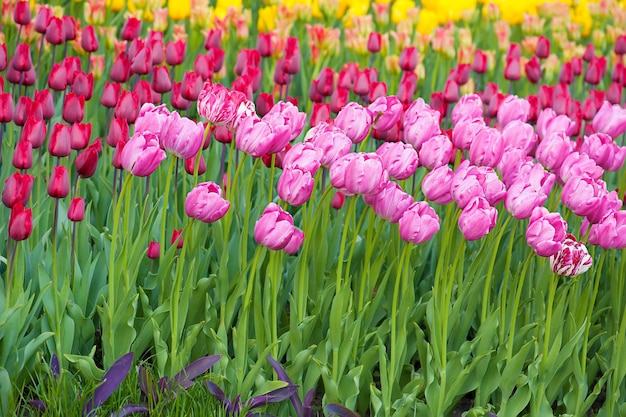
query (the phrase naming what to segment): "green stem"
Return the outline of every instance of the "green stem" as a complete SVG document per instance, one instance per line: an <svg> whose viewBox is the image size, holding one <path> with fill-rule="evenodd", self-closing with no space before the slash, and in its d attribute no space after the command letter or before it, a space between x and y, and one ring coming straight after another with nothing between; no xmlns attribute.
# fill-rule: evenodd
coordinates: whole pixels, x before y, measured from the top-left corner
<svg viewBox="0 0 626 417"><path fill-rule="evenodd" d="M507 364L511 361L513 355L514 339L516 327L516 321L518 314L518 310L521 297L523 291L524 283L526 277L527 271L531 263L534 258L535 254L531 253L527 258L522 270L518 283L515 295L515 299L511 316L511 320L508 343L507 350Z"/></svg>
<svg viewBox="0 0 626 417"><path fill-rule="evenodd" d="M553 307L556 289L558 285L559 275L553 274L549 283L549 288L545 327L544 338L543 351L543 355L541 365L541 369L543 373L546 370L548 353L550 342L550 338L552 319Z"/></svg>
<svg viewBox="0 0 626 417"><path fill-rule="evenodd" d="M343 260L345 253L345 249L347 237L349 226L349 221L356 208L356 202L357 198L353 197L350 204L349 208L344 219L344 226L342 234L342 238L340 246L340 250L338 260L336 280L336 291L335 293L337 297L340 291L341 283L343 276Z"/></svg>
<svg viewBox="0 0 626 417"><path fill-rule="evenodd" d="M506 229L512 217L513 216L508 216L504 223L497 234L495 242L490 246L493 248L492 253L489 264L485 283L483 293L483 301L481 317L481 323L485 322L487 316L489 304L490 296L491 285L491 281L493 277L493 271L498 250L500 241L504 232Z"/></svg>
<svg viewBox="0 0 626 417"><path fill-rule="evenodd" d="M398 327L397 323L398 315L398 300L400 296L400 283L405 281L408 274L405 268L405 266L410 258L410 253L412 248L411 244L406 243L402 251L398 265L396 281L394 285L394 289L390 313L391 317L391 348L389 374L389 385L392 386L396 381L396 377L395 373L397 366L397 356L398 352L397 343L397 335ZM406 288L406 283L402 286Z"/></svg>
<svg viewBox="0 0 626 417"><path fill-rule="evenodd" d="M162 259L164 255L165 249L165 238L166 224L168 208L169 196L171 184L171 179L175 164L176 158L172 157L169 164L167 172L166 181L163 204L161 221L160 238L160 259Z"/></svg>

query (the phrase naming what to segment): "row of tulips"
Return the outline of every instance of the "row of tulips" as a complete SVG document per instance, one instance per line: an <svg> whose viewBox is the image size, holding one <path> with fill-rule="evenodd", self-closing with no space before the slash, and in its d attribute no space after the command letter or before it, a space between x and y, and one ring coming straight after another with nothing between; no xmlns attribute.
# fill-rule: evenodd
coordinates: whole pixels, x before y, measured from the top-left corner
<svg viewBox="0 0 626 417"><path fill-rule="evenodd" d="M27 2L16 2L13 18L18 32L32 23L40 38L0 48L0 70L6 70L0 102L4 154L2 202L8 207L5 278L0 322L7 329L2 337L0 377L4 398L16 399L10 385L23 385L27 374L56 352L64 369L71 364L93 380L127 351L150 357L160 375L174 375L195 358L220 353L219 374L232 394L268 391L272 373L262 365L268 352L285 362L303 393L317 386L325 400L381 415L416 413L435 416L449 413L462 395L473 395L477 408L493 404L500 415L568 413L582 416L603 390L606 397L601 413L615 416L624 398L622 284L616 271L624 271L622 231L626 220L618 191L626 187L621 173L626 153L618 138L626 129L626 111L620 105L624 70L617 59L611 74L606 74L607 61L590 47L564 64L556 84L536 87L521 80L522 67L530 84L549 80L541 72L550 65L548 38L538 40L532 58L525 63L518 43L510 44L495 70L488 54L476 48L472 63L454 63L439 53L403 46L396 65L377 65L388 34L366 33L368 56L356 55L341 68L330 69L330 54L319 54L300 37L277 38L269 33L239 44L228 28L210 30L203 39L165 41L167 34L145 28L139 19L128 18L119 32L122 40L104 70L94 54L101 49L97 32L91 25L73 35L71 16L57 17L43 5L32 20ZM518 96L502 93L495 82L484 83L485 74L498 79ZM420 67L430 63L435 72L419 78ZM484 85L478 94L461 94L471 85ZM561 279L590 270L591 279ZM454 45L454 26L441 35ZM72 56L78 40L87 57ZM57 62L56 46L65 45L62 61ZM189 175L179 177L180 162ZM36 66L30 51L39 53Z"/></svg>

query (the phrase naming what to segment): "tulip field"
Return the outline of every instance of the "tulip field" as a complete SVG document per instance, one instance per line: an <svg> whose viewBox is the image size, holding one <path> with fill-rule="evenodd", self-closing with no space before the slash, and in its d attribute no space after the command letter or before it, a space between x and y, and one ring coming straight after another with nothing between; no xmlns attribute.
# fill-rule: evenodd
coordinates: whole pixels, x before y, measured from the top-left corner
<svg viewBox="0 0 626 417"><path fill-rule="evenodd" d="M2 2L0 41L0 182L3 186L0 231L0 416L278 416L475 417L626 416L626 96L626 1L608 0L231 0L7 0Z"/></svg>

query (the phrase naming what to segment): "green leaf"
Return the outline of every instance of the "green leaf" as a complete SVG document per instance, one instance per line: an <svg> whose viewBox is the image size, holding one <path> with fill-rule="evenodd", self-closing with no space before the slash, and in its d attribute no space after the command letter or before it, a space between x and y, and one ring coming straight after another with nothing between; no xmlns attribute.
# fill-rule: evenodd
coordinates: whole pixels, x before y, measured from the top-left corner
<svg viewBox="0 0 626 417"><path fill-rule="evenodd" d="M82 376L91 381L99 381L103 377L104 373L103 369L98 368L94 361L93 356L97 348L94 346L91 351L89 356L75 355L69 354L65 354L64 357L78 369Z"/></svg>

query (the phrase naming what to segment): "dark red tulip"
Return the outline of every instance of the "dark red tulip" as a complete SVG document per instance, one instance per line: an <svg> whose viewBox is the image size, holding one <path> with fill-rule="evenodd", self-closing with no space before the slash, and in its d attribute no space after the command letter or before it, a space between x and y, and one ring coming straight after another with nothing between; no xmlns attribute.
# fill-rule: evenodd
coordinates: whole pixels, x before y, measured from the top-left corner
<svg viewBox="0 0 626 417"><path fill-rule="evenodd" d="M123 40L130 41L139 37L141 33L142 21L132 16L126 20L121 32L121 37Z"/></svg>
<svg viewBox="0 0 626 417"><path fill-rule="evenodd" d="M538 98L541 105L542 109L552 106L552 101L554 94L554 86L540 85L538 92Z"/></svg>
<svg viewBox="0 0 626 417"><path fill-rule="evenodd" d="M119 141L127 142L129 139L129 127L128 122L124 119L112 118L109 128L108 135L106 139L107 144L112 147L116 147Z"/></svg>
<svg viewBox="0 0 626 417"><path fill-rule="evenodd" d="M222 31L215 28L213 28L208 31L204 46L208 50L215 48L222 48Z"/></svg>
<svg viewBox="0 0 626 417"><path fill-rule="evenodd" d="M62 18L62 22L63 32L64 41L71 41L76 39L76 23L73 17L65 14Z"/></svg>
<svg viewBox="0 0 626 417"><path fill-rule="evenodd" d="M230 130L225 126L219 125L221 126L215 126L214 133L215 138L218 142L228 144L232 142L233 136L233 132Z"/></svg>
<svg viewBox="0 0 626 417"><path fill-rule="evenodd" d="M124 52L117 57L112 66L110 72L110 78L114 81L119 83L123 83L127 81L130 77L131 71L131 63Z"/></svg>
<svg viewBox="0 0 626 417"><path fill-rule="evenodd" d="M529 123L535 123L541 110L539 100L537 96L535 95L530 95L526 97L526 98L530 105L530 109L527 121Z"/></svg>
<svg viewBox="0 0 626 417"><path fill-rule="evenodd" d="M194 62L194 70L202 79L204 81L208 80L212 74L212 67L208 57L203 54L199 54Z"/></svg>
<svg viewBox="0 0 626 417"><path fill-rule="evenodd" d="M331 114L330 109L330 105L327 103L314 103L313 106L310 123L312 128L313 127L322 122L326 122L326 123L330 122L330 118Z"/></svg>
<svg viewBox="0 0 626 417"><path fill-rule="evenodd" d="M180 249L183 247L184 240L183 235L183 231L182 229L176 230L176 229L172 231L171 241L171 245L177 244L176 245L177 248Z"/></svg>
<svg viewBox="0 0 626 417"><path fill-rule="evenodd" d="M439 111L440 115L440 120L445 117L447 113L448 105L443 98L443 92L435 92L431 93L430 102L430 106L435 110Z"/></svg>
<svg viewBox="0 0 626 417"><path fill-rule="evenodd" d="M76 71L81 71L81 63L79 58L73 56L64 58L63 62L63 66L66 68L67 84L70 85L73 83Z"/></svg>
<svg viewBox="0 0 626 417"><path fill-rule="evenodd" d="M193 101L197 100L200 93L204 84L202 77L197 73L193 71L186 71L183 77L181 88L181 93L182 97L189 101Z"/></svg>
<svg viewBox="0 0 626 417"><path fill-rule="evenodd" d="M196 164L196 157L195 155L190 158L184 160L184 168L186 172L190 175L194 175L194 172ZM198 170L197 172L199 176L205 173L207 169L206 163L200 153L200 158L198 162Z"/></svg>
<svg viewBox="0 0 626 417"><path fill-rule="evenodd" d="M17 169L24 170L32 168L32 151L33 147L31 142L27 140L19 140L17 144L13 154L12 161L13 166Z"/></svg>
<svg viewBox="0 0 626 417"><path fill-rule="evenodd" d="M527 79L532 83L535 84L541 79L542 74L540 61L535 54L525 65L525 71Z"/></svg>
<svg viewBox="0 0 626 417"><path fill-rule="evenodd" d="M258 96L255 103L256 111L259 116L262 117L269 112L274 105L274 98L272 94L262 92Z"/></svg>
<svg viewBox="0 0 626 417"><path fill-rule="evenodd" d="M52 11L48 6L42 5L39 9L35 19L34 26L35 31L40 34L45 35L48 27L49 26L49 22L53 15Z"/></svg>
<svg viewBox="0 0 626 417"><path fill-rule="evenodd" d="M134 122L138 116L140 107L139 104L139 99L136 93L127 91L122 91L115 110L115 117L127 120L129 124Z"/></svg>
<svg viewBox="0 0 626 417"><path fill-rule="evenodd" d="M45 34L45 38L50 44L55 45L61 45L64 41L64 35L62 19L59 18L53 15L49 19Z"/></svg>
<svg viewBox="0 0 626 417"><path fill-rule="evenodd" d="M32 144L32 148L38 149L42 146L46 138L47 132L47 127L46 122L42 119L38 119L31 116L27 118L22 130L21 136L21 140L27 140Z"/></svg>
<svg viewBox="0 0 626 417"><path fill-rule="evenodd" d="M84 216L85 208L84 198L80 197L75 197L71 202L69 206L67 215L69 220L73 222L80 222L84 220Z"/></svg>
<svg viewBox="0 0 626 417"><path fill-rule="evenodd" d="M111 108L115 107L119 99L120 93L120 88L121 90L120 84L113 82L105 81L105 83L100 101L100 104L106 107Z"/></svg>
<svg viewBox="0 0 626 417"><path fill-rule="evenodd" d="M276 63L273 79L275 83L279 85L279 86L286 85L288 80L288 75L284 70L284 60L282 59L278 59Z"/></svg>
<svg viewBox="0 0 626 417"><path fill-rule="evenodd" d="M267 33L259 33L257 40L257 49L261 57L268 57L272 56L273 51L271 39L271 34Z"/></svg>
<svg viewBox="0 0 626 417"><path fill-rule="evenodd" d="M34 181L34 177L28 174L22 174L18 172L15 172L6 179L2 194L2 202L6 207L11 208L17 204L26 205L30 197Z"/></svg>
<svg viewBox="0 0 626 417"><path fill-rule="evenodd" d="M70 155L71 151L71 145L70 130L68 126L62 123L56 123L53 128L49 141L48 146L48 152L52 155L58 157L65 157Z"/></svg>
<svg viewBox="0 0 626 417"><path fill-rule="evenodd" d="M92 127L91 123L73 123L70 129L70 145L73 150L81 150L86 148L89 143L91 137Z"/></svg>
<svg viewBox="0 0 626 417"><path fill-rule="evenodd" d="M223 49L219 48L213 48L208 51L206 55L208 59L210 67L212 68L212 72L216 73L220 71L224 63L224 59L225 53Z"/></svg>
<svg viewBox="0 0 626 417"><path fill-rule="evenodd" d="M98 39L93 26L89 25L82 30L81 37L81 45L84 50L89 53L92 53L97 51L99 47Z"/></svg>
<svg viewBox="0 0 626 417"><path fill-rule="evenodd" d="M542 35L542 36L539 37L535 50L535 55L539 58L544 59L548 57L550 53L550 40Z"/></svg>
<svg viewBox="0 0 626 417"><path fill-rule="evenodd" d="M32 67L32 63L30 49L30 45L26 43L20 43L17 47L12 61L13 63L13 68L18 71L23 72L27 71Z"/></svg>
<svg viewBox="0 0 626 417"><path fill-rule="evenodd" d="M99 137L94 143L90 145L82 152L77 155L75 162L75 167L78 175L82 178L88 178L94 175L96 170L100 152L102 147L101 142Z"/></svg>
<svg viewBox="0 0 626 417"><path fill-rule="evenodd" d="M358 73L354 82L353 89L354 93L360 96L365 96L363 95L369 94L371 84L369 74L363 71Z"/></svg>
<svg viewBox="0 0 626 417"><path fill-rule="evenodd" d="M335 113L335 114L339 112L344 106L348 104L349 100L350 91L346 89L340 88L336 88L333 92L331 96L330 103L331 112Z"/></svg>
<svg viewBox="0 0 626 417"><path fill-rule="evenodd" d="M470 78L471 68L470 64L458 64L456 70L456 80L457 84L461 85L465 85L469 80Z"/></svg>
<svg viewBox="0 0 626 417"><path fill-rule="evenodd" d="M21 241L26 239L32 234L32 208L25 209L22 205L18 203L12 207L9 223L9 236L16 241Z"/></svg>
<svg viewBox="0 0 626 417"><path fill-rule="evenodd" d="M166 45L165 52L165 59L167 64L171 66L181 65L185 57L186 44L182 39L177 41L168 41Z"/></svg>
<svg viewBox="0 0 626 417"><path fill-rule="evenodd" d="M122 169L121 158L121 154L126 143L126 141L124 140L120 140L116 145L113 155L112 160L112 164L115 168L120 169Z"/></svg>
<svg viewBox="0 0 626 417"><path fill-rule="evenodd" d="M65 198L69 193L70 186L69 181L69 177L68 172L66 167L62 165L54 167L48 185L47 190L49 195L54 198Z"/></svg>
<svg viewBox="0 0 626 417"><path fill-rule="evenodd" d="M13 120L16 125L23 127L30 112L33 107L33 102L31 98L27 96L20 96L15 106L13 113Z"/></svg>
<svg viewBox="0 0 626 417"><path fill-rule="evenodd" d="M404 48L401 53L399 58L399 62L400 68L404 71L414 71L417 66L418 53L417 48L413 46L409 46Z"/></svg>
<svg viewBox="0 0 626 417"><path fill-rule="evenodd" d="M250 67L246 67L243 75L248 77L251 81L252 89L253 93L256 93L259 89L261 85L263 72L258 68Z"/></svg>
<svg viewBox="0 0 626 417"><path fill-rule="evenodd" d="M17 1L14 6L13 15L14 22L18 25L27 25L31 22L32 16L31 18L30 1Z"/></svg>
<svg viewBox="0 0 626 417"><path fill-rule="evenodd" d="M13 119L13 114L14 106L12 97L10 93L0 92L0 123L7 123Z"/></svg>
<svg viewBox="0 0 626 417"><path fill-rule="evenodd" d="M79 96L83 96L85 99L87 101L91 99L93 92L94 81L92 73L87 74L82 71L76 71L72 85L72 92Z"/></svg>
<svg viewBox="0 0 626 417"><path fill-rule="evenodd" d="M62 116L65 121L70 124L81 122L84 116L84 110L85 96L79 96L71 92L66 95L62 111Z"/></svg>
<svg viewBox="0 0 626 417"><path fill-rule="evenodd" d="M569 110L570 100L569 96L563 94L559 94L554 96L552 104L553 109L557 115L567 115Z"/></svg>
<svg viewBox="0 0 626 417"><path fill-rule="evenodd" d="M153 72L152 89L158 93L164 93L169 92L172 88L170 76L168 68L165 66L160 66L158 67L154 67Z"/></svg>
<svg viewBox="0 0 626 417"><path fill-rule="evenodd" d="M582 74L582 59L579 57L573 57L571 60L573 74L574 76L578 76Z"/></svg>
<svg viewBox="0 0 626 417"><path fill-rule="evenodd" d="M506 97L504 94L498 92L492 96L485 110L485 116L489 118L493 118L497 117L497 114L500 106Z"/></svg>
<svg viewBox="0 0 626 417"><path fill-rule="evenodd" d="M376 53L380 52L382 43L382 36L380 33L376 32L371 32L369 35L367 44L367 48L370 53Z"/></svg>
<svg viewBox="0 0 626 417"><path fill-rule="evenodd" d="M163 40L163 36L162 32L150 30L148 36L146 40L146 46L150 49L150 53L152 60L152 65L159 65L163 63L165 58L165 48Z"/></svg>

